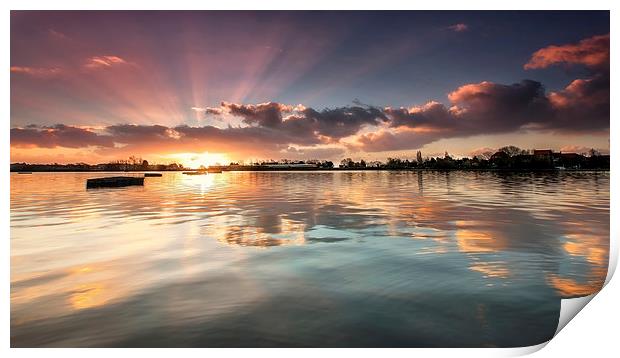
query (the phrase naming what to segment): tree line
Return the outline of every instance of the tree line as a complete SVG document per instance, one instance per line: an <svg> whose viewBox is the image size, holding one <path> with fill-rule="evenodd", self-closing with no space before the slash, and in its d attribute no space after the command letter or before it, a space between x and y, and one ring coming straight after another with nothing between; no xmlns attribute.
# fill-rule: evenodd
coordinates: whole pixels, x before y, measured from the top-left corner
<svg viewBox="0 0 620 358"><path fill-rule="evenodd" d="M594 148L583 154L554 152L550 150L528 150L513 146L505 146L494 152L490 151L484 152L472 157L455 158L446 151L443 157L423 157L422 152L418 150L414 159L387 158L387 162L375 161L366 162L363 158L356 162L350 158L341 159L340 168L351 169L433 169L441 170L458 169L512 169L516 170L531 169L597 169L608 170L610 165L610 155L603 155Z"/></svg>

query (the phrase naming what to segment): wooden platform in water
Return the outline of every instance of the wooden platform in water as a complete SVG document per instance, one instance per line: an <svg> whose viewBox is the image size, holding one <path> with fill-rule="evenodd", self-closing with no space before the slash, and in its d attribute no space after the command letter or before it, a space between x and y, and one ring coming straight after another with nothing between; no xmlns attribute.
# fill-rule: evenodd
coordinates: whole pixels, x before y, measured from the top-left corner
<svg viewBox="0 0 620 358"><path fill-rule="evenodd" d="M188 172L183 172L183 174L188 175L204 175L207 173L204 171L186 171Z"/></svg>
<svg viewBox="0 0 620 358"><path fill-rule="evenodd" d="M121 187L135 185L144 185L144 177L125 177L119 176L117 177L111 177L97 178L87 179L86 188L92 188L115 187Z"/></svg>
<svg viewBox="0 0 620 358"><path fill-rule="evenodd" d="M162 174L160 173L146 173L145 172L144 177L162 177Z"/></svg>

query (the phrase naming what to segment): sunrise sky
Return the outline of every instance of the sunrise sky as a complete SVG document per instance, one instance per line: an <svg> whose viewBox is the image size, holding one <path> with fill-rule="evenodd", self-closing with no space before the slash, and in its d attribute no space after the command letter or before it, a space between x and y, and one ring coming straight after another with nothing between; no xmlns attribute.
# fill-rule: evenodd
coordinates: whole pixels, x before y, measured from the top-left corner
<svg viewBox="0 0 620 358"><path fill-rule="evenodd" d="M38 12L12 11L11 20L11 162L77 162L98 163L136 155L154 162L180 162L189 166L250 159L340 159L344 157L384 160L388 157L414 157L419 148L426 155L449 153L460 157L510 144L526 148L546 148L578 152L593 148L609 151L609 12L566 11L548 12L386 12L198 12Z"/></svg>

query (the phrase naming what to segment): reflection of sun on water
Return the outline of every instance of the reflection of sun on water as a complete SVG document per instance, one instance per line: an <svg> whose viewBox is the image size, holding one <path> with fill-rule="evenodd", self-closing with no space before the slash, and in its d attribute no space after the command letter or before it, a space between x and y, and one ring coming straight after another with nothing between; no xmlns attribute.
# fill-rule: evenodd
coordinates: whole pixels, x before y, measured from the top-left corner
<svg viewBox="0 0 620 358"><path fill-rule="evenodd" d="M104 305L108 298L104 293L105 288L103 284L96 282L85 283L79 284L72 290L73 292L69 299L71 304L74 309L83 309ZM76 276L76 281L81 277L88 278L94 271L92 267L86 266L84 267L79 267L71 269L72 276ZM82 276L87 275L89 276Z"/></svg>
<svg viewBox="0 0 620 358"><path fill-rule="evenodd" d="M484 278L500 278L504 279L510 277L510 271L507 266L505 262L496 261L498 262L482 262L474 263L470 265L470 270L478 272L482 274Z"/></svg>
<svg viewBox="0 0 620 358"><path fill-rule="evenodd" d="M89 284L85 285L81 285L76 288L73 294L70 299L72 306L76 309L82 309L94 307L102 305L107 301L107 297L102 294L104 289L103 285L99 284Z"/></svg>
<svg viewBox="0 0 620 358"><path fill-rule="evenodd" d="M199 192L202 197L209 192L213 187L215 183L216 176L222 174L206 174L204 175L194 175L190 176L184 175L181 180L187 185L191 186L195 190L192 192L196 193Z"/></svg>

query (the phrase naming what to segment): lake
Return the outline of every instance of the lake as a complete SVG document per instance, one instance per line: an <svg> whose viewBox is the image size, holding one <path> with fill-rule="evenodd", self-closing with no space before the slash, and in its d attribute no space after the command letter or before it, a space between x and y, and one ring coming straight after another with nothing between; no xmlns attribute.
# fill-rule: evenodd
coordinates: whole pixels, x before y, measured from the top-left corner
<svg viewBox="0 0 620 358"><path fill-rule="evenodd" d="M578 297L598 291L606 278L609 247L609 172L567 172L508 173L504 172L321 171L315 172L230 172L193 176L168 171L161 177L146 178L144 186L85 190L86 178L120 175L116 173L35 173L31 175L11 174L11 346L19 347L497 347L534 345L550 339L556 330L562 298Z"/></svg>

